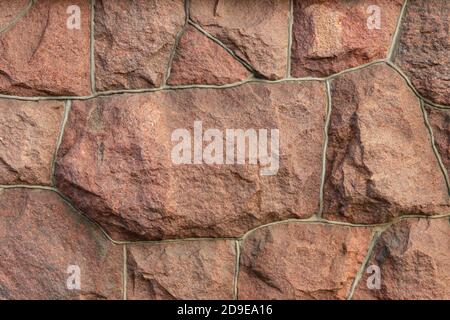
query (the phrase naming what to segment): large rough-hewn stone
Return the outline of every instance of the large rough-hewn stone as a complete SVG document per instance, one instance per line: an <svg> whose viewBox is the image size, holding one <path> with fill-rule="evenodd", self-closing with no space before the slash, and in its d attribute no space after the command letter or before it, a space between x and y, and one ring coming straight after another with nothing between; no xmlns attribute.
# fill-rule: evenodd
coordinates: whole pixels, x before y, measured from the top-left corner
<svg viewBox="0 0 450 320"><path fill-rule="evenodd" d="M30 102L0 99L0 184L24 184L47 185L51 184L52 163L61 126L64 109L63 102L52 101Z"/></svg>
<svg viewBox="0 0 450 320"><path fill-rule="evenodd" d="M381 235L377 242L367 266L379 266L380 284L380 289L373 288L374 280L369 278L375 276L374 272L369 269L369 273L364 272L353 297L355 299L414 299L441 299L446 300L450 299L450 222L448 218L427 220L423 219L405 220L391 227Z"/></svg>
<svg viewBox="0 0 450 320"><path fill-rule="evenodd" d="M346 299L353 281L367 253L372 234L370 228L358 227L348 227L332 225L295 223L280 224L259 229L252 233L245 239L241 248L240 270L238 282L238 291L239 299Z"/></svg>
<svg viewBox="0 0 450 320"><path fill-rule="evenodd" d="M355 72L345 74L332 82L332 108L327 155L327 167L325 187L324 216L327 218L359 223L379 223L388 221L397 216L409 214L421 214L430 215L450 212L447 189L444 178L432 149L428 131L417 98L400 75L387 66L378 64Z"/></svg>
<svg viewBox="0 0 450 320"><path fill-rule="evenodd" d="M443 109L438 109L427 106L425 106L428 118L433 134L436 147L441 157L443 163L448 173L450 174L450 109L447 110Z"/></svg>
<svg viewBox="0 0 450 320"><path fill-rule="evenodd" d="M141 0L133 1L111 0L106 1L98 0L95 4L95 48L96 86L98 90L127 89L135 89L160 86L165 76L169 64L171 53L174 48L176 36L181 30L185 21L185 14L183 0L160 1L156 0Z"/></svg>
<svg viewBox="0 0 450 320"><path fill-rule="evenodd" d="M15 20L21 13L25 11L31 1L32 0L12 0L8 1L0 1L0 30L3 30L11 26Z"/></svg>
<svg viewBox="0 0 450 320"><path fill-rule="evenodd" d="M449 53L450 49L450 22L449 18L450 14L450 2L443 0L410 0L408 4L407 10L401 26L402 31L399 40L395 62L407 75L411 80L415 88L425 97L437 103L450 105L450 57Z"/></svg>
<svg viewBox="0 0 450 320"><path fill-rule="evenodd" d="M190 241L159 244L139 244L127 245L127 260L128 280L127 299L133 299L169 300L176 299L232 299L234 292L234 277L236 266L235 245L233 241Z"/></svg>
<svg viewBox="0 0 450 320"><path fill-rule="evenodd" d="M213 84L217 85L231 83L243 80L249 76L250 72L224 49L219 45L204 35L193 27L187 27L180 40L172 65L170 76L167 83L172 85L191 84Z"/></svg>
<svg viewBox="0 0 450 320"><path fill-rule="evenodd" d="M122 247L114 245L91 223L70 209L57 194L50 191L18 189L2 189L0 195L0 300L7 299L120 299L122 295L122 276L123 264ZM70 276L76 277L79 269L80 290L69 286L77 283Z"/></svg>
<svg viewBox="0 0 450 320"><path fill-rule="evenodd" d="M37 1L25 16L5 32L0 34L0 93L25 96L34 95L90 95L89 61L90 35L90 6L88 0L62 0L56 1L44 0ZM67 12L70 5L77 5L80 9L80 29L69 29L66 24L70 16Z"/></svg>
<svg viewBox="0 0 450 320"><path fill-rule="evenodd" d="M294 13L292 59L292 75L296 77L315 76L325 76L378 59L386 58L402 6L403 0L358 0L354 1L336 0L329 1L317 0L294 0ZM380 29L371 27L376 24L373 19L378 9L380 14Z"/></svg>
<svg viewBox="0 0 450 320"><path fill-rule="evenodd" d="M274 84L247 84L227 89L192 89L156 92L147 94L111 96L73 103L58 156L56 172L57 186L83 210L106 228L115 238L126 239L142 238L151 239L197 236L238 236L253 227L269 222L291 217L309 217L316 212L318 205L326 98L324 83L318 82L285 82ZM271 172L265 172L269 166L263 161L259 165L249 164L248 153L244 164L174 164L171 159L174 146L179 144L179 137L172 142L171 137L175 130L186 128L186 134L193 134L194 121L202 121L203 130L216 128L222 134L227 129L269 129L262 137L268 137L270 147L274 129L279 129L279 171L274 160Z"/></svg>
<svg viewBox="0 0 450 320"><path fill-rule="evenodd" d="M236 53L242 59L250 64L261 76L271 79L283 78L286 73L288 44L289 14L289 0L256 0L246 1L232 0L228 1L206 0L190 0L190 18Z"/></svg>

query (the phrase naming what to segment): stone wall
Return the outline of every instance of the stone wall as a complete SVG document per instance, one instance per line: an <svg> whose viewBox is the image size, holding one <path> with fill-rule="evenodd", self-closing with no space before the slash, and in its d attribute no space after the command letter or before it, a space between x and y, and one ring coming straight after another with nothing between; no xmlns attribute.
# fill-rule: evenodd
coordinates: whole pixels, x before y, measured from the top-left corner
<svg viewBox="0 0 450 320"><path fill-rule="evenodd" d="M92 0L0 0L0 299L450 299L450 54L449 24L450 0L358 0L354 1L284 0L169 0ZM223 154L227 129L236 129L249 134L240 163L238 154ZM173 161L175 132L194 132L183 154L182 164ZM270 171L261 155L262 133L272 131L270 152L276 169ZM259 133L257 146L251 145L251 132ZM251 158L251 149L258 146L257 159ZM275 128L279 134L279 147L274 142Z"/></svg>

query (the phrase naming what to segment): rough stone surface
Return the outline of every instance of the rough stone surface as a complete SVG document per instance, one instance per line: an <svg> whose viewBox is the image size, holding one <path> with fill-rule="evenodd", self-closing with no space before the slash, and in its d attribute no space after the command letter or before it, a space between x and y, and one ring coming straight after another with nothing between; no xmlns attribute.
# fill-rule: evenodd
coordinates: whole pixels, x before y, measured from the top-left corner
<svg viewBox="0 0 450 320"><path fill-rule="evenodd" d="M118 0L112 0L104 1L100 0L95 2L95 48L96 86L98 90L127 89L135 89L160 86L165 76L169 64L171 53L174 48L176 36L181 30L185 22L185 15L184 4L182 0L171 0L167 1L149 0L126 1Z"/></svg>
<svg viewBox="0 0 450 320"><path fill-rule="evenodd" d="M182 299L232 299L234 292L234 278L236 266L235 245L233 241L199 241L177 242L161 244L135 244L127 246L128 284L127 299L153 300Z"/></svg>
<svg viewBox="0 0 450 320"><path fill-rule="evenodd" d="M367 283L372 273L365 273L360 281L353 297L355 299L393 299L397 300L410 299L437 299L450 300L450 222L448 217L443 219L421 220L405 220L393 226L382 234L378 240L370 259L368 265L377 265L380 269L381 289L368 289Z"/></svg>
<svg viewBox="0 0 450 320"><path fill-rule="evenodd" d="M434 140L436 147L441 157L443 163L448 173L450 174L450 110L438 109L427 106L425 106L425 110L427 111L428 119L431 126L433 132Z"/></svg>
<svg viewBox="0 0 450 320"><path fill-rule="evenodd" d="M395 61L411 80L415 88L425 97L437 103L450 105L450 39L449 35L450 29L450 2L442 0L412 0L408 2L406 14L403 20L401 37L399 39L398 49Z"/></svg>
<svg viewBox="0 0 450 320"><path fill-rule="evenodd" d="M13 100L6 100L0 99L0 184L23 184L48 185L51 183L52 163L61 126L64 109L63 102L48 101L34 102L29 102Z"/></svg>
<svg viewBox="0 0 450 320"><path fill-rule="evenodd" d="M58 156L56 172L57 186L83 210L107 229L113 237L123 239L145 238L151 239L198 236L238 236L253 227L269 222L292 217L309 217L317 211L320 185L321 161L326 104L325 84L318 82L286 82L274 84L249 84L227 89L193 89L159 92L146 94L114 96L73 103ZM269 129L279 129L280 157L279 170L273 175L260 175L260 166L253 164L219 164L173 164L171 158L172 149L179 141L171 142L171 136L175 129L187 128L192 136L193 121L202 121L204 130L215 128L223 132L227 129ZM261 168L268 168L264 163Z"/></svg>
<svg viewBox="0 0 450 320"><path fill-rule="evenodd" d="M26 9L30 1L31 0L12 0L8 1L0 1L0 30L3 30L11 25L17 16Z"/></svg>
<svg viewBox="0 0 450 320"><path fill-rule="evenodd" d="M391 43L403 2L403 0L358 0L354 1L336 0L329 1L317 0L294 0L294 13L292 59L292 75L296 77L315 76L326 76L378 59L386 58ZM371 29L373 13L370 6L378 6L380 10L380 16L381 20L380 29Z"/></svg>
<svg viewBox="0 0 450 320"><path fill-rule="evenodd" d="M172 65L171 73L167 83L172 85L189 84L213 84L217 85L231 83L246 79L251 73L222 47L204 35L193 27L188 26L180 40Z"/></svg>
<svg viewBox="0 0 450 320"><path fill-rule="evenodd" d="M106 239L100 231L85 219L71 210L61 199L57 194L50 191L18 189L2 189L0 193L0 267L0 300L11 299L120 299L122 295L122 272L123 266L122 247L114 245ZM71 274L68 266L79 266L81 290L69 290L66 285Z"/></svg>
<svg viewBox="0 0 450 320"><path fill-rule="evenodd" d="M388 221L397 216L408 214L444 214L450 212L447 189L444 178L432 149L428 131L426 128L418 100L408 87L402 77L386 65L375 65L362 70L346 74L332 82L332 108L327 155L327 167L325 187L324 217L358 223L379 223Z"/></svg>
<svg viewBox="0 0 450 320"><path fill-rule="evenodd" d="M250 64L260 76L271 79L276 79L284 77L286 73L288 44L289 14L289 0L259 0L243 1L235 0L227 1L205 0L191 0L190 5L190 18L236 53L242 59Z"/></svg>
<svg viewBox="0 0 450 320"><path fill-rule="evenodd" d="M240 270L238 282L238 289L239 299L346 299L352 283L365 257L373 234L369 228L357 228L319 224L285 223L259 229L252 233L245 239L241 248Z"/></svg>
<svg viewBox="0 0 450 320"><path fill-rule="evenodd" d="M5 94L25 96L36 95L90 95L89 65L90 31L90 6L88 0L62 0L56 1L44 0L37 1L25 16L5 32L0 34L0 93ZM67 28L67 19L71 16L65 12L70 5L79 5L81 12L81 30Z"/></svg>

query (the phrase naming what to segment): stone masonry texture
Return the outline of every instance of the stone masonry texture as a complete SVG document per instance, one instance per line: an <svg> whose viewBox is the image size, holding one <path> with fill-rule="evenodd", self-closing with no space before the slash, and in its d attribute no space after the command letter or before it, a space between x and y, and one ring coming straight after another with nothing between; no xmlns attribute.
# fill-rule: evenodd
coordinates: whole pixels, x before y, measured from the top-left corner
<svg viewBox="0 0 450 320"><path fill-rule="evenodd" d="M36 299L63 300L171 300L374 299L379 300L450 299L450 99L449 22L450 0L331 0L127 0L0 0L0 300Z"/></svg>

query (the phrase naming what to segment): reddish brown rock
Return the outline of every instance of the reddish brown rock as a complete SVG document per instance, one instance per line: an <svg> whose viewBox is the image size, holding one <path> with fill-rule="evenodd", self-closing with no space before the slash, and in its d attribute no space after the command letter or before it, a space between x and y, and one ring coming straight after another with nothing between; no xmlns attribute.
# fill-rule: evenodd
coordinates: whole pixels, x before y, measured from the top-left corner
<svg viewBox="0 0 450 320"><path fill-rule="evenodd" d="M421 214L428 215L449 213L450 209L448 195L444 177L433 152L428 131L425 125L419 102L417 98L400 75L385 65L378 64L359 71L345 74L332 82L332 109L327 156L327 166L324 201L324 216L330 219L347 221L357 223L380 223L388 221L397 216L412 214Z"/></svg>
<svg viewBox="0 0 450 320"><path fill-rule="evenodd" d="M8 1L0 1L0 32L10 27L14 22L21 14L21 13L25 12L27 8L31 1L32 0L12 0Z"/></svg>
<svg viewBox="0 0 450 320"><path fill-rule="evenodd" d="M262 1L258 0L244 1L235 0L227 1L205 0L191 0L190 5L190 18L232 50L242 59L251 65L259 75L266 78L273 79L283 78L286 74L287 62L289 18L289 0L268 0Z"/></svg>
<svg viewBox="0 0 450 320"><path fill-rule="evenodd" d="M185 13L183 0L158 1L154 0L142 0L132 1L112 0L104 1L100 0L95 2L95 48L96 86L98 90L125 89L135 89L160 86L168 68L171 53L174 48L176 36L181 30L185 22Z"/></svg>
<svg viewBox="0 0 450 320"><path fill-rule="evenodd" d="M242 65L223 48L219 45L204 35L193 27L189 26L186 29L180 40L172 65L170 76L167 83L172 85L189 84L213 84L218 85L236 82L246 79L250 74L248 70Z"/></svg>
<svg viewBox="0 0 450 320"><path fill-rule="evenodd" d="M379 290L373 285L374 281L370 278L376 275L370 269L368 273L364 272L353 297L355 299L386 299L402 300L407 299L416 300L423 299L432 300L441 299L446 300L450 299L450 222L448 218L427 220L423 219L405 220L391 227L381 235L377 242L367 266L375 266L379 267L380 283Z"/></svg>
<svg viewBox="0 0 450 320"><path fill-rule="evenodd" d="M0 247L0 300L31 299L57 300L62 299L120 299L122 295L122 276L123 264L122 247L114 245L92 224L69 208L56 193L50 191L18 189L2 189L0 193L0 237L2 245ZM73 278L79 270L80 290L70 286L77 283Z"/></svg>
<svg viewBox="0 0 450 320"><path fill-rule="evenodd" d="M245 239L241 248L240 269L238 284L239 299L345 299L349 291L353 281L366 255L372 235L370 228L348 227L323 224L301 223L295 223L280 224L259 229L252 233Z"/></svg>
<svg viewBox="0 0 450 320"><path fill-rule="evenodd" d="M335 0L330 1L316 0L294 0L294 13L292 59L292 75L296 77L315 76L326 76L378 59L385 58L391 43L403 2L403 0L359 0L355 1ZM373 22L374 12L371 6L378 6L380 13L380 29L373 28Z"/></svg>
<svg viewBox="0 0 450 320"><path fill-rule="evenodd" d="M23 184L48 185L51 183L52 167L53 158L56 150L56 146L60 131L64 109L63 102L52 101L30 102L2 99L0 102L0 184Z"/></svg>
<svg viewBox="0 0 450 320"><path fill-rule="evenodd" d="M402 30L395 59L395 63L405 72L421 95L437 103L450 105L450 57L449 53L450 49L450 43L449 30L450 2L442 0L410 0L408 4L407 10L401 26Z"/></svg>
<svg viewBox="0 0 450 320"><path fill-rule="evenodd" d="M233 241L190 241L159 244L141 244L127 245L127 269L128 273L127 290L127 299L147 300L188 299L192 300L203 299L232 299L234 292L234 278L236 266L235 245Z"/></svg>
<svg viewBox="0 0 450 320"><path fill-rule="evenodd" d="M448 173L450 174L450 109L447 110L443 109L438 109L427 106L425 106L425 110L427 111L428 119L431 126L433 132L434 140L436 147L441 157L443 163Z"/></svg>
<svg viewBox="0 0 450 320"><path fill-rule="evenodd" d="M326 97L324 84L319 82L291 82L272 84L253 83L226 89L192 89L158 92L136 95L121 95L74 102L71 110L58 156L56 172L57 185L76 205L106 228L115 239L153 239L209 236L213 237L238 236L257 225L292 217L309 217L317 211L320 180ZM268 137L269 145L275 128L279 130L279 168L276 168L276 158L272 162L272 171L268 173L269 165L263 161L258 165L249 163L248 153L244 164L225 164L218 148L218 162L211 164L174 164L171 155L181 139L170 140L176 129L184 129L192 139L194 121L202 121L203 131L216 128L222 134L228 129L268 129L259 136ZM212 144L204 141L204 151ZM219 136L214 141L224 141Z"/></svg>
<svg viewBox="0 0 450 320"><path fill-rule="evenodd" d="M88 0L60 0L56 1L44 0L35 3L25 16L5 32L0 34L0 93L5 94L26 96L35 95L90 95L89 61L90 41L89 31L90 27L90 6ZM66 24L70 16L66 11L70 5L78 5L81 11L80 29L69 29Z"/></svg>

